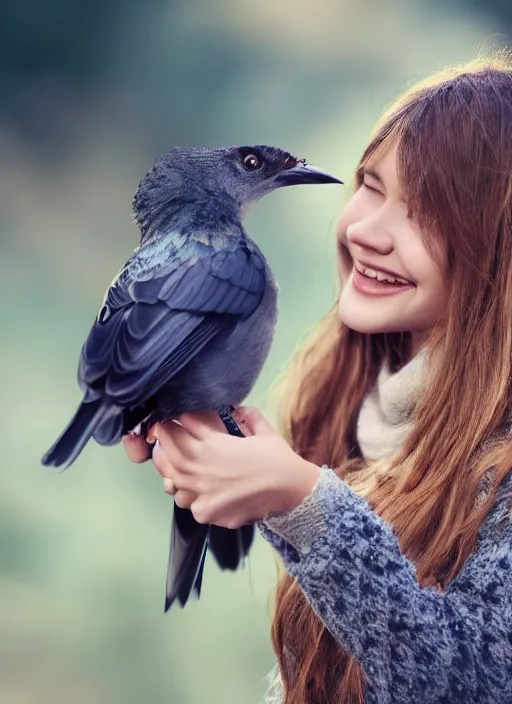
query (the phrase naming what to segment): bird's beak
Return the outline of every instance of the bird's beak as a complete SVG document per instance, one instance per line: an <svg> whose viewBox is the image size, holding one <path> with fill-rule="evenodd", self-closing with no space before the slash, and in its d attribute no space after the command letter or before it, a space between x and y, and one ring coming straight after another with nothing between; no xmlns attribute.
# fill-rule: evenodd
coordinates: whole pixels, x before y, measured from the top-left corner
<svg viewBox="0 0 512 704"><path fill-rule="evenodd" d="M299 162L296 166L287 169L283 171L276 177L275 182L279 187L284 186L307 184L312 184L321 183L319 184L332 183L343 184L343 181L332 175L318 168L311 165Z"/></svg>

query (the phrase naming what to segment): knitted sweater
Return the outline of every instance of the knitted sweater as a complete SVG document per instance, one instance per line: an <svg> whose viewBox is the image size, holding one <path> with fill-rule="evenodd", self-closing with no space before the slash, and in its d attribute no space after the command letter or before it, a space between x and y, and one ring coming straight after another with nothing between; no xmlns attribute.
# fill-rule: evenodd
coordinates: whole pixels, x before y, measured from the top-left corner
<svg viewBox="0 0 512 704"><path fill-rule="evenodd" d="M288 573L296 579L312 607L335 639L361 663L369 681L365 695L365 704L482 704L491 703L512 704L512 525L509 514L512 497L512 475L508 475L502 486L497 503L480 529L476 549L444 592L418 585L414 564L402 554L392 528L375 513L364 498L357 494L329 468L323 468L319 479L310 495L293 511L258 522L259 530L279 554ZM264 704L284 704L282 683L276 666L270 676L272 681ZM382 394L374 392L368 402L382 406ZM389 384L389 371L379 377L378 392L384 381ZM408 375L407 364L395 377ZM382 423L389 423L389 415L383 414ZM407 413L398 423L409 422Z"/></svg>

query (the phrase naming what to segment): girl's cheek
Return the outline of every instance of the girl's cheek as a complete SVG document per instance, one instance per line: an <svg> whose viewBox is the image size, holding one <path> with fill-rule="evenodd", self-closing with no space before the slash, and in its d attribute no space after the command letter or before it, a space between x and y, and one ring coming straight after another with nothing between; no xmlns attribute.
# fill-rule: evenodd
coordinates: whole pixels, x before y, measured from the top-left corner
<svg viewBox="0 0 512 704"><path fill-rule="evenodd" d="M347 247L347 243L346 228L340 228L339 227L337 236L338 242L338 247L344 246Z"/></svg>
<svg viewBox="0 0 512 704"><path fill-rule="evenodd" d="M339 218L336 230L336 234L338 243L342 242L346 245L346 219L343 215Z"/></svg>
<svg viewBox="0 0 512 704"><path fill-rule="evenodd" d="M341 238L338 241L337 251L337 255L338 273L340 279L340 283L343 285L350 274L352 270L352 258L347 248L344 244Z"/></svg>
<svg viewBox="0 0 512 704"><path fill-rule="evenodd" d="M363 195L359 191L355 194L354 194L343 210L340 216L337 227L337 239L347 246L347 231L349 227L363 219L368 213L369 209L368 204L365 200Z"/></svg>

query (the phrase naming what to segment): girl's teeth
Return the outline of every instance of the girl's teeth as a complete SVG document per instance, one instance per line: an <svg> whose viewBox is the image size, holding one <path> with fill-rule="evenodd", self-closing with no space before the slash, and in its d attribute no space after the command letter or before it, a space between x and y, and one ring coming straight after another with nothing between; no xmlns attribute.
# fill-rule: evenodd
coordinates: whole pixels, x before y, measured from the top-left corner
<svg viewBox="0 0 512 704"><path fill-rule="evenodd" d="M362 268L362 271L363 275L364 275L371 278L376 278L377 274L378 273L374 270L369 268Z"/></svg>
<svg viewBox="0 0 512 704"><path fill-rule="evenodd" d="M406 285L410 283L403 279L389 275L379 271L368 268L362 268L362 273L366 276L377 280L380 282L385 282L391 284L404 284Z"/></svg>

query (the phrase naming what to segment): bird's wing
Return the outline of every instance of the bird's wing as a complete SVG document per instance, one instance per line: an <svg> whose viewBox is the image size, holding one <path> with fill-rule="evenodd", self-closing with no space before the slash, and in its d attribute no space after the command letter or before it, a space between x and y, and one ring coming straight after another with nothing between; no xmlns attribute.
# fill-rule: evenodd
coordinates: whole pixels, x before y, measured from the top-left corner
<svg viewBox="0 0 512 704"><path fill-rule="evenodd" d="M121 405L139 404L149 398L199 352L202 347L219 334L231 332L237 322L250 316L261 302L266 281L264 260L260 252L246 243L244 238L225 237L225 246L221 249L195 241L177 249L171 245L164 251L159 241L160 252L137 250L108 290L102 307L82 350L79 368L79 380L82 388L90 390L96 388Z"/></svg>

